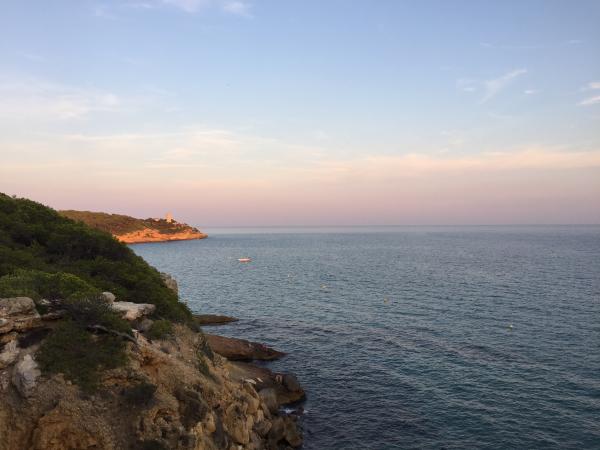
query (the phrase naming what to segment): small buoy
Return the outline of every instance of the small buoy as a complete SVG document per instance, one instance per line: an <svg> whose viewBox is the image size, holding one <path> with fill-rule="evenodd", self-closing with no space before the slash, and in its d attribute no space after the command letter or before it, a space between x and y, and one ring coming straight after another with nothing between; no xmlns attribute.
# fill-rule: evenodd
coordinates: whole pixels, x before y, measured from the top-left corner
<svg viewBox="0 0 600 450"><path fill-rule="evenodd" d="M508 328L511 329L513 329L513 325L511 324L509 324Z"/></svg>
<svg viewBox="0 0 600 450"><path fill-rule="evenodd" d="M390 302L388 298L385 298L384 301L385 304L389 304L389 302Z"/></svg>

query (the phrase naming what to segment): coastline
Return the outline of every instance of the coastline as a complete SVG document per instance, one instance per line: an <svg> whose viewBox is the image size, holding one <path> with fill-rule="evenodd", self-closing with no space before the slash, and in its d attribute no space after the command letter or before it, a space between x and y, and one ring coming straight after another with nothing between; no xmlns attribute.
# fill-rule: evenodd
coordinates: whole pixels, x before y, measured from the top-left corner
<svg viewBox="0 0 600 450"><path fill-rule="evenodd" d="M201 232L187 231L185 232L168 234L159 232L151 229L145 229L129 233L119 235L114 233L113 235L116 239L125 244L134 244L151 243L176 241L197 240L208 238L208 235Z"/></svg>
<svg viewBox="0 0 600 450"><path fill-rule="evenodd" d="M209 336L199 326L195 329L183 324L174 324L166 334L158 336L148 333L159 320L150 318L154 306L120 301L111 292L103 292L102 298L113 310L122 311L134 331L130 336L99 326L95 327L99 334L109 333L126 338L126 351L129 362L126 367L110 369L98 380L98 392L83 391L63 373L49 376L41 371L36 360L43 337L53 330L60 329L60 322L64 315L65 299L47 302L45 314L37 311L38 306L28 297L0 300L1 325L0 375L0 448L27 448L50 450L88 448L138 448L196 450L221 449L272 450L301 447L303 440L298 418L302 413L301 406L292 411L284 406L298 403L306 397L294 373L276 372L250 362L277 359L285 355L263 345L239 339L227 338L227 349L211 345ZM226 357L221 355L233 347L241 349L249 347L255 353ZM163 273L165 284L177 293L177 284L173 277Z"/></svg>

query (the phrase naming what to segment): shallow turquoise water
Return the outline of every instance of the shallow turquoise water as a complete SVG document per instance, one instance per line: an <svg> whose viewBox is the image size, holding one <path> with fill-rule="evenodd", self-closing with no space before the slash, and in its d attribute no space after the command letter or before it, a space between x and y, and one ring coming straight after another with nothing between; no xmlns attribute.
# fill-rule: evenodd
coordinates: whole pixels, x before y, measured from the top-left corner
<svg viewBox="0 0 600 450"><path fill-rule="evenodd" d="M131 246L135 251L159 269L172 273L179 281L181 294L194 311L232 315L243 319L238 323L218 328L221 333L265 342L290 354L271 367L295 372L309 394L303 419L306 449L481 448L600 448L600 227L500 227L438 228L265 230L250 233L239 230L212 233L207 240ZM252 257L250 264L239 264L237 257Z"/></svg>

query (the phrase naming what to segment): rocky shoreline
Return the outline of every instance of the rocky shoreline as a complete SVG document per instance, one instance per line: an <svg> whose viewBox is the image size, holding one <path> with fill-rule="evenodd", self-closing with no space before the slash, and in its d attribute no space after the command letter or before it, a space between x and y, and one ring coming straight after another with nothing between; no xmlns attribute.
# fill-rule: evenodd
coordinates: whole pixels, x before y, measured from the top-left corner
<svg viewBox="0 0 600 450"><path fill-rule="evenodd" d="M174 233L166 234L150 228L145 228L147 229L139 230L125 234L114 234L115 238L126 244L137 244L141 243L164 242L188 240L195 240L207 238L207 234L201 232L190 230Z"/></svg>
<svg viewBox="0 0 600 450"><path fill-rule="evenodd" d="M188 325L175 325L167 337L153 340L148 332L154 322L146 316L154 312L154 305L120 302L110 293L103 293L103 300L132 324L133 335L122 335L127 343L128 366L106 371L96 394L85 393L60 373L50 376L43 375L36 359L36 353L44 339L64 317L62 301L36 302L26 297L0 299L0 443L0 448L9 450L25 448L36 449L207 449L250 450L296 448L302 445L302 434L295 415L285 414L282 406L305 399L305 393L294 374L279 373L254 365L248 361L277 359L285 354L261 344L194 331ZM165 275L165 283L176 290L176 281ZM94 332L121 334L99 326Z"/></svg>

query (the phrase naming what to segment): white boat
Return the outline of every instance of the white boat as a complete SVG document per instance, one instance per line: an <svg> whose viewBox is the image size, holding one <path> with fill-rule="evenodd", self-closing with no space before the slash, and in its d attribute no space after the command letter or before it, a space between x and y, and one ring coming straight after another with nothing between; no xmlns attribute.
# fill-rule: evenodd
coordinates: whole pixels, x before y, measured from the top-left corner
<svg viewBox="0 0 600 450"><path fill-rule="evenodd" d="M250 262L251 260L251 258L247 257L243 257L245 258L238 258L238 261L241 262L245 263L246 262Z"/></svg>

